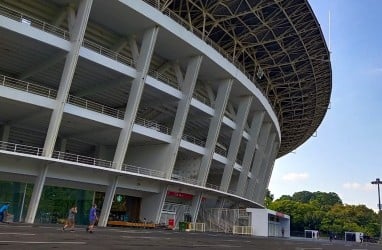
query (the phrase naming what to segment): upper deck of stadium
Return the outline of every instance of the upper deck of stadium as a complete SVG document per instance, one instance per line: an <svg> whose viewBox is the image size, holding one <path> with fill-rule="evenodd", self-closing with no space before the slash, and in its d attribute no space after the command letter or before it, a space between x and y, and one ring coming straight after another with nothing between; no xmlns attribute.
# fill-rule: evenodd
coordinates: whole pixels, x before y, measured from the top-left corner
<svg viewBox="0 0 382 250"><path fill-rule="evenodd" d="M320 26L307 0L258 0L254 1L242 0L221 1L217 0L187 0L171 1L167 0L155 1L146 0L146 2L154 6L179 22L215 48L240 69L261 89L273 107L279 120L282 138L278 157L292 151L313 135L322 121L329 106L332 84L330 53L325 42Z"/></svg>

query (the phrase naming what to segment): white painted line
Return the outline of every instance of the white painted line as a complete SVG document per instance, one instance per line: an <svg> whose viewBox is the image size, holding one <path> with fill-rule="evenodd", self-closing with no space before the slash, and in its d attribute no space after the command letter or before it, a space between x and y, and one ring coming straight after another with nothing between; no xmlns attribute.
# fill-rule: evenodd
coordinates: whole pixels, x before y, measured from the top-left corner
<svg viewBox="0 0 382 250"><path fill-rule="evenodd" d="M191 247L212 247L227 248L241 248L241 246L227 245L219 245L213 244L211 245L191 245Z"/></svg>
<svg viewBox="0 0 382 250"><path fill-rule="evenodd" d="M42 242L26 241L0 241L0 243L7 243L24 244L75 244L79 245L86 244L86 242Z"/></svg>
<svg viewBox="0 0 382 250"><path fill-rule="evenodd" d="M295 248L295 250L321 250L324 248L303 248L297 247L299 248Z"/></svg>
<svg viewBox="0 0 382 250"><path fill-rule="evenodd" d="M124 235L120 237L124 238L139 239L164 239L169 240L173 238L166 238L159 236L150 236L152 237L144 236L140 236L142 237L136 236L124 236Z"/></svg>
<svg viewBox="0 0 382 250"><path fill-rule="evenodd" d="M37 234L25 233L0 233L0 235L35 235Z"/></svg>

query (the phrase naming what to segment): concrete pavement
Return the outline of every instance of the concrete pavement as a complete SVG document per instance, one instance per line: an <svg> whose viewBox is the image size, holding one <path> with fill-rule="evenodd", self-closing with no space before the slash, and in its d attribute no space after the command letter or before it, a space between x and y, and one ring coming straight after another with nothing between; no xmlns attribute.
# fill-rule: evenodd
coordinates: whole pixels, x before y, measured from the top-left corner
<svg viewBox="0 0 382 250"><path fill-rule="evenodd" d="M155 250L166 249L204 249L208 250L221 249L284 250L382 250L382 245L367 243L360 244L341 241L316 240L276 238L267 238L208 232L201 233L197 232L182 232L169 230L155 229L133 229L116 227L100 228L96 228L93 234L87 233L84 227L77 227L75 232L62 231L62 225L39 225L17 224L0 224L0 249L39 249L90 249L94 250L103 249L151 249Z"/></svg>

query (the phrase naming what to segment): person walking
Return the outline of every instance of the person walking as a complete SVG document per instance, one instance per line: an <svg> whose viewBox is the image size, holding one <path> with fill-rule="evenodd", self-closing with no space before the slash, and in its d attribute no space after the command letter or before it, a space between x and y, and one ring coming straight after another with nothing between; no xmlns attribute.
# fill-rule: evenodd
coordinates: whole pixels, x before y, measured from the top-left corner
<svg viewBox="0 0 382 250"><path fill-rule="evenodd" d="M97 211L96 207L97 208L96 204L93 204L89 212L89 224L87 228L86 229L87 232L92 233L93 233L93 229L95 224L98 219L97 215Z"/></svg>
<svg viewBox="0 0 382 250"><path fill-rule="evenodd" d="M73 232L74 232L75 221L75 217L77 213L77 207L78 206L74 205L69 209L68 217L63 228L63 232L66 228L70 228L70 231Z"/></svg>
<svg viewBox="0 0 382 250"><path fill-rule="evenodd" d="M9 207L9 202L6 202L5 204L0 207L0 222L7 222L8 211Z"/></svg>

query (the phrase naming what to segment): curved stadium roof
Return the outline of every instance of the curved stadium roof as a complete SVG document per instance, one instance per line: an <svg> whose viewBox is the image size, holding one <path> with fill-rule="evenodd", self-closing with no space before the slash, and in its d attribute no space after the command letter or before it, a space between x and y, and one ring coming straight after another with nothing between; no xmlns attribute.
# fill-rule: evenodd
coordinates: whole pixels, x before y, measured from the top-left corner
<svg viewBox="0 0 382 250"><path fill-rule="evenodd" d="M204 40L208 41L247 75L263 92L273 107L278 117L281 129L282 140L278 157L290 152L306 141L315 132L322 121L329 106L332 84L330 57L323 35L317 20L307 0L172 0L159 0L161 10L176 19ZM151 4L150 0L144 0Z"/></svg>

